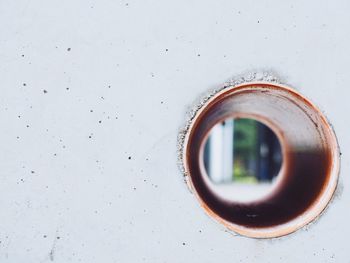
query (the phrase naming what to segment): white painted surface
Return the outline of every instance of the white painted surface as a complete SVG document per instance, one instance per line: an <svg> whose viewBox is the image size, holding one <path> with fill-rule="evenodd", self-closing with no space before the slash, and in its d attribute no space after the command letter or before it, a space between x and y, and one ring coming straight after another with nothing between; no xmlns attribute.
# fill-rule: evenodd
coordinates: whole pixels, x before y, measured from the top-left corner
<svg viewBox="0 0 350 263"><path fill-rule="evenodd" d="M226 173L226 168L224 165L224 161L223 156L225 152L224 153L223 136L224 135L223 128L219 125L215 125L210 132L210 134L208 138L209 142L209 158L208 162L209 166L207 171L209 179L215 183L219 183L226 180L225 179L226 175L223 171L224 169ZM231 166L232 168L232 163ZM232 174L231 177L232 179Z"/></svg>
<svg viewBox="0 0 350 263"><path fill-rule="evenodd" d="M226 120L224 126L221 122L213 127L210 132L207 143L209 142L209 156L208 158L209 170L207 175L214 184L227 183L232 182L233 172L233 164L234 156L233 158L234 140L234 120Z"/></svg>
<svg viewBox="0 0 350 263"><path fill-rule="evenodd" d="M345 1L183 1L102 1L11 1L1 0L0 5L0 121L0 208L0 262L278 262L349 262L348 237L350 233L349 216L349 156L350 142L348 116L350 109L349 97L350 25L350 1ZM271 240L257 240L235 236L207 217L188 190L177 167L177 133L183 122L186 109L201 93L220 84L232 76L250 69L272 69L314 102L325 112L334 126L343 155L338 196L317 223L288 237Z"/></svg>

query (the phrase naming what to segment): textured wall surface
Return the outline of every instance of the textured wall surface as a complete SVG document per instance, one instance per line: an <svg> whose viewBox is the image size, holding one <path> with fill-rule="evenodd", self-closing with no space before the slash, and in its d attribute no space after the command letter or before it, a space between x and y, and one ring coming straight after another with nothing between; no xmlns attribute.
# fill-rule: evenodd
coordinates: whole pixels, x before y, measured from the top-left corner
<svg viewBox="0 0 350 263"><path fill-rule="evenodd" d="M349 119L350 1L207 1L183 0L171 1L131 0L113 1L102 0L76 1L0 0L0 262L269 262L350 262L348 246L350 193L349 169L350 153ZM340 184L336 197L323 216L315 223L289 236L271 240L257 240L233 235L206 215L188 189L177 166L177 136L188 108L199 95L221 84L232 76L253 69L272 70L318 105L333 124L342 152Z"/></svg>

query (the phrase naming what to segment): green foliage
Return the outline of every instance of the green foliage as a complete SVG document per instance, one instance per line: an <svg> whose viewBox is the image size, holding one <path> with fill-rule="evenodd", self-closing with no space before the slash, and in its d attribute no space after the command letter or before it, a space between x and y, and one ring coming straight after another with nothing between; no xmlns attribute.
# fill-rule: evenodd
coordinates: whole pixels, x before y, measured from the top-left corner
<svg viewBox="0 0 350 263"><path fill-rule="evenodd" d="M246 168L240 161L236 161L234 165L233 178L234 176L233 180L236 182L245 183L250 183L252 184L257 183L257 180L255 176L249 173L249 172Z"/></svg>
<svg viewBox="0 0 350 263"><path fill-rule="evenodd" d="M257 121L250 119L236 119L234 123L234 152L235 156L238 156L245 160L251 159L255 160L256 156L255 156L257 144Z"/></svg>
<svg viewBox="0 0 350 263"><path fill-rule="evenodd" d="M234 155L235 161L234 165L233 178L234 181L249 183L256 183L256 179L253 174L252 175L248 169L248 165L250 161L256 160L256 153L258 138L257 129L258 129L256 121L251 119L236 119L234 123Z"/></svg>

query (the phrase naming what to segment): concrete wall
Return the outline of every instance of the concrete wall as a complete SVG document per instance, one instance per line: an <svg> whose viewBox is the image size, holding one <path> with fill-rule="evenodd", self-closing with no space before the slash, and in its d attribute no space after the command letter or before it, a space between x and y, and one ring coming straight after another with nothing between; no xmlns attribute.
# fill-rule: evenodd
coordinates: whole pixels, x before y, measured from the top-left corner
<svg viewBox="0 0 350 263"><path fill-rule="evenodd" d="M73 1L1 0L0 6L0 262L259 262L349 262L348 237L350 233L349 218L349 175L350 148L349 123L350 1L210 1L180 0L175 1L127 0ZM206 215L188 189L177 166L177 134L184 122L186 111L199 96L237 74L254 69L272 70L320 107L333 125L342 151L340 185L336 197L324 215L315 223L289 236L271 240L257 240L233 235Z"/></svg>

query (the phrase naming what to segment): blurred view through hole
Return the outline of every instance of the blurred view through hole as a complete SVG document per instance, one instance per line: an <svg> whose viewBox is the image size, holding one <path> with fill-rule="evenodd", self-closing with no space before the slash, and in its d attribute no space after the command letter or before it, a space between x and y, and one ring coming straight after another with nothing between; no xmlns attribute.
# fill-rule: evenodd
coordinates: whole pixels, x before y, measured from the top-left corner
<svg viewBox="0 0 350 263"><path fill-rule="evenodd" d="M255 119L241 118L231 118L215 125L211 130L208 138L205 144L203 160L207 174L212 184L211 188L217 195L233 201L241 201L243 202L256 200L266 195L271 189L281 168L282 160L281 145L275 133L268 127Z"/></svg>

